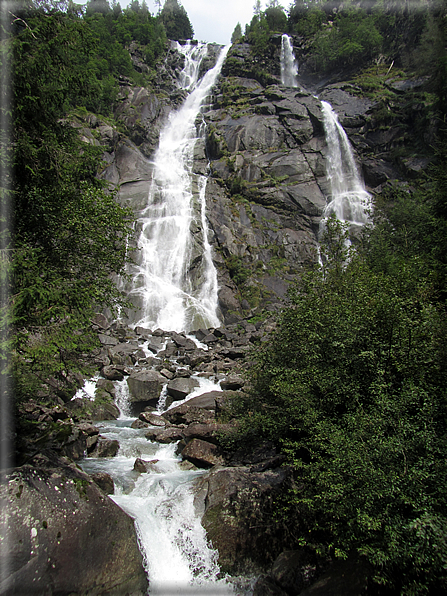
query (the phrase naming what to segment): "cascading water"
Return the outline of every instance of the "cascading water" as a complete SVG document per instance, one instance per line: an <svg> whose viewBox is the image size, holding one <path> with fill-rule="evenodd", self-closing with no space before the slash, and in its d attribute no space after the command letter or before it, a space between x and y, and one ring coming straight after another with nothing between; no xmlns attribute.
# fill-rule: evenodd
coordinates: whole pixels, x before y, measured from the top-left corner
<svg viewBox="0 0 447 596"><path fill-rule="evenodd" d="M179 331L220 325L217 313L217 277L211 256L205 212L205 199L206 177L193 172L194 147L199 135L204 133L204 126L196 126L197 118L220 72L228 47L221 50L216 65L199 80L200 63L207 52L207 44L177 44L177 48L185 57L185 66L180 76L179 86L191 92L182 107L174 113L160 135L159 146L155 154L153 164L153 175L146 208L138 215L138 226L141 230L138 242L140 260L134 275L129 297L135 306L135 317L132 323L150 328ZM191 232L192 227L196 228L194 238Z"/></svg>
<svg viewBox="0 0 447 596"><path fill-rule="evenodd" d="M287 34L283 34L281 42L281 55L280 60L281 84L287 87L298 87L298 83L297 79L298 73L298 65L293 50L292 40Z"/></svg>
<svg viewBox="0 0 447 596"><path fill-rule="evenodd" d="M371 197L365 188L356 165L352 148L348 138L329 102L321 101L324 118L324 126L328 151L326 162L326 171L331 191L328 203L323 213L320 228L320 235L328 218L333 214L342 222L347 223L351 234L368 222L368 212Z"/></svg>
<svg viewBox="0 0 447 596"><path fill-rule="evenodd" d="M205 531L194 509L194 496L191 486L193 480L203 474L203 470L186 470L181 467L181 458L175 454L177 443L163 445L146 439L147 428L140 429L130 427L135 418L129 418L129 400L126 381L115 383L117 396L116 402L122 412L119 420L97 423L102 437L119 440L120 448L117 456L108 458L86 458L80 463L87 473L106 472L114 479L115 491L111 498L122 508L134 518L145 568L149 578L149 595L168 596L190 594L235 595L235 588L224 579L220 578L220 570L217 561L217 553L208 543ZM199 377L200 386L187 399L208 391L221 389L213 381ZM137 457L149 462L148 473L140 473L134 470L134 463ZM158 413L163 412L162 402L165 395L162 391ZM173 403L179 405L181 400Z"/></svg>

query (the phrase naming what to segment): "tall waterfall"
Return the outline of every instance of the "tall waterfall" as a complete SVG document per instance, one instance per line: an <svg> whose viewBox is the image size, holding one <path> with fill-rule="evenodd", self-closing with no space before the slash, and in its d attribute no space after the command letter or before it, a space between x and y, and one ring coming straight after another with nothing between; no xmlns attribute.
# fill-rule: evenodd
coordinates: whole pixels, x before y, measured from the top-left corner
<svg viewBox="0 0 447 596"><path fill-rule="evenodd" d="M179 331L219 325L217 313L217 276L211 257L211 249L207 237L208 231L205 213L205 199L206 177L193 172L194 147L200 135L204 135L204 127L196 125L205 101L217 79L229 48L221 49L216 66L199 79L200 62L207 53L206 44L178 46L178 50L185 55L185 66L180 76L179 85L190 92L182 107L176 112L171 114L169 121L160 134L159 146L154 156L152 181L150 186L147 206L138 217L139 239L139 258L129 297L136 307L136 317L134 323L145 327Z"/></svg>
<svg viewBox="0 0 447 596"><path fill-rule="evenodd" d="M298 67L296 59L294 55L292 42L290 37L286 34L283 34L281 42L281 55L280 59L281 81L282 85L289 87L298 87L297 74L298 76Z"/></svg>
<svg viewBox="0 0 447 596"><path fill-rule="evenodd" d="M323 213L320 231L324 228L325 221L333 214L342 222L348 223L351 231L364 225L368 220L368 211L371 197L365 188L355 162L353 151L345 131L339 122L337 116L329 103L321 101L324 118L324 126L328 151L326 162L326 171L331 190L331 194L327 205Z"/></svg>

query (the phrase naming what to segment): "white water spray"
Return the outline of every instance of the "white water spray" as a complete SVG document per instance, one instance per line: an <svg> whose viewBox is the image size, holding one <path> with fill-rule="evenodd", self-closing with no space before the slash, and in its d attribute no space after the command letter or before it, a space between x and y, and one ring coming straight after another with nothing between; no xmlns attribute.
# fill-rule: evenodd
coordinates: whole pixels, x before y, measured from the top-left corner
<svg viewBox="0 0 447 596"><path fill-rule="evenodd" d="M336 218L342 222L349 224L351 230L362 226L368 222L368 212L371 197L365 188L355 162L354 155L349 140L334 111L328 102L321 101L324 118L324 125L328 150L326 161L326 171L331 190L331 194L323 214L320 226L320 234L328 217L335 213Z"/></svg>
<svg viewBox="0 0 447 596"><path fill-rule="evenodd" d="M297 79L298 73L298 65L293 50L293 46L291 38L287 34L283 34L281 42L281 55L280 59L281 81L282 85L289 87L298 87L298 83Z"/></svg>
<svg viewBox="0 0 447 596"><path fill-rule="evenodd" d="M194 508L194 494L191 485L196 478L203 474L203 470L183 470L180 466L180 457L175 454L176 444L163 445L147 440L145 436L147 429L131 428L133 418L122 417L118 420L99 423L101 435L106 438L119 441L120 447L118 454L110 458L85 458L81 465L86 472L106 472L114 478L115 491L111 498L134 518L145 568L149 579L149 592L150 596L197 595L235 595L234 587L222 577L217 561L217 553L208 542L206 533ZM208 391L221 390L220 386L208 379L200 378L200 387L190 394L187 399ZM129 411L129 395L124 391L117 391L117 400L123 412ZM148 472L140 474L134 470L135 458L141 458L150 464ZM157 411L162 412L163 391ZM121 383L114 383L117 388Z"/></svg>
<svg viewBox="0 0 447 596"><path fill-rule="evenodd" d="M228 49L221 50L216 65L198 81L200 63L208 50L205 44L182 46L178 43L178 50L185 55L185 66L180 77L180 83L183 88L191 91L180 110L171 114L170 120L161 133L158 149L154 157L154 168L147 206L141 213L139 219L141 230L138 242L140 257L129 298L137 305L137 319L134 324L154 329L158 327L167 330L179 331L220 325L217 313L217 275L212 261L205 215L205 197L206 177L194 174L192 170L194 149L198 136L196 120L219 74ZM199 251L195 248L191 230L192 226L200 228L202 245ZM191 261L195 261L193 274Z"/></svg>

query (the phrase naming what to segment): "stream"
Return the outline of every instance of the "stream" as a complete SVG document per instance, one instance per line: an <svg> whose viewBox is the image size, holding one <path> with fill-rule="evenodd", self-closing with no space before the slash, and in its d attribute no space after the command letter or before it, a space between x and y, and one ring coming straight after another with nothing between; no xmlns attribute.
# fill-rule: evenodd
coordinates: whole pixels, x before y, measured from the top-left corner
<svg viewBox="0 0 447 596"><path fill-rule="evenodd" d="M193 469L176 454L177 443L162 444L148 440L145 436L150 427L139 429L130 427L136 418L129 416L129 404L125 399L125 386L117 382L117 404L121 411L120 419L95 423L102 437L118 440L120 447L117 456L106 458L86 458L79 463L86 473L106 472L114 479L115 491L111 498L134 519L145 568L149 581L149 594L168 596L179 594L246 594L252 593L247 586L248 580L223 578L217 562L218 554L207 541L206 533L194 508L194 494L192 488L195 479L206 472L201 469ZM176 406L198 395L213 390L221 390L219 385L207 379L199 378L201 386L181 401L174 401L172 406ZM151 462L149 473L139 473L133 469L136 458ZM157 413L162 413L158 407ZM161 402L164 396L162 391Z"/></svg>

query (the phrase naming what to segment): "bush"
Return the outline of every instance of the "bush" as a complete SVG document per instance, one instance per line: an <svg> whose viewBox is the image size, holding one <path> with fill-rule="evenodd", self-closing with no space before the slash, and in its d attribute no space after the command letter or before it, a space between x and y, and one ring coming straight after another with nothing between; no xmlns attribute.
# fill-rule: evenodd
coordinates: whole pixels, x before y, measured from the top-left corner
<svg viewBox="0 0 447 596"><path fill-rule="evenodd" d="M306 543L322 554L344 557L354 552L367 558L375 568L375 581L408 594L445 591L447 546L447 498L444 488L447 477L447 468L444 456L447 436L445 409L447 380L446 354L447 324L445 311L436 301L429 279L422 274L417 257L410 259L391 276L371 269L362 255L346 248L346 237L340 223L329 220L326 239L334 251L326 255L325 266L310 273L291 291L289 304L280 317L277 330L257 358L251 373L254 392L242 406L244 435L261 435L275 441L286 455L295 472L295 490L286 497L284 512L296 528L305 528L299 543Z"/></svg>

